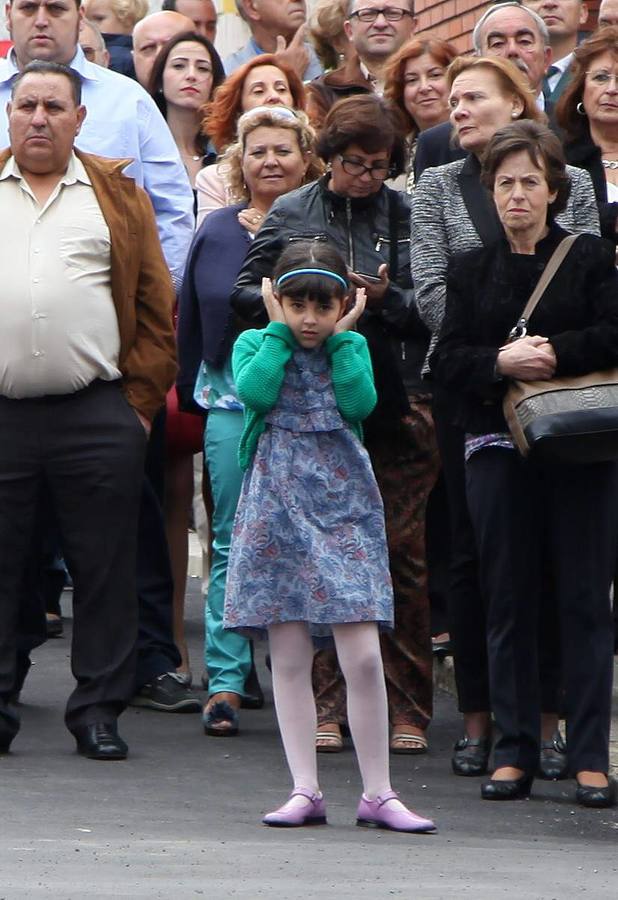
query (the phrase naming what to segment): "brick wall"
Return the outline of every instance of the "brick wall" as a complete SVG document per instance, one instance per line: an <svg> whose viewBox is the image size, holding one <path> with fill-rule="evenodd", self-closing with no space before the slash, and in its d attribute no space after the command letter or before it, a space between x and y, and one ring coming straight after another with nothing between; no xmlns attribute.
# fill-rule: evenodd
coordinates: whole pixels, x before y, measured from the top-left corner
<svg viewBox="0 0 618 900"><path fill-rule="evenodd" d="M418 18L418 32L430 32L452 42L461 53L469 52L472 48L471 36L475 24L486 9L495 4L486 0L416 0L415 7ZM589 18L585 27L585 31L592 31L596 25L596 17L600 0L589 0L588 5L590 12Z"/></svg>

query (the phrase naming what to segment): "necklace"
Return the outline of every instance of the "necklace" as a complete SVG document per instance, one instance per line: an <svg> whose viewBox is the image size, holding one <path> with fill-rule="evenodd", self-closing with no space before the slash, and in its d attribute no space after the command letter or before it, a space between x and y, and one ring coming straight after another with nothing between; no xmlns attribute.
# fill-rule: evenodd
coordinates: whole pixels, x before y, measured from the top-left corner
<svg viewBox="0 0 618 900"><path fill-rule="evenodd" d="M204 159L204 155L191 155L189 154L181 153L182 157L186 159L190 159L193 161L199 161Z"/></svg>
<svg viewBox="0 0 618 900"><path fill-rule="evenodd" d="M612 170L618 169L618 160L610 160L602 159L602 164L604 168Z"/></svg>

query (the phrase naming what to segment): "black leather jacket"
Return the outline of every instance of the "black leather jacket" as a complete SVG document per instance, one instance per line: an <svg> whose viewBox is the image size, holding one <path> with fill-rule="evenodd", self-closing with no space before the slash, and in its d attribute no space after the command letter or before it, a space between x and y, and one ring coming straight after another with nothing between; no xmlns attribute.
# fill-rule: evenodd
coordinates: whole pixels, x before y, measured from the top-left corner
<svg viewBox="0 0 618 900"><path fill-rule="evenodd" d="M271 276L278 257L290 241L319 239L333 242L345 258L351 270L374 276L381 264L388 263L391 281L380 310L365 311L358 330L367 337L371 351L379 399L375 416L382 418L400 418L409 408L406 397L408 392L421 389L420 371L430 336L417 314L410 268L410 210L407 196L383 186L369 198L353 199L335 194L326 187L329 176L287 194L275 201L250 250L231 297L232 307L241 319L253 325L266 323L267 319L261 296L261 279Z"/></svg>

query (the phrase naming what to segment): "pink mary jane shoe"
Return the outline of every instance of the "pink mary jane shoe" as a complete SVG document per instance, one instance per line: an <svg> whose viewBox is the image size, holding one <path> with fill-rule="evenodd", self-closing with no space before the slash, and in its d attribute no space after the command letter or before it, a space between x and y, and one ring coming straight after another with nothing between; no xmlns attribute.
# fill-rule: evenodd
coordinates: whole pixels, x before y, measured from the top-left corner
<svg viewBox="0 0 618 900"><path fill-rule="evenodd" d="M433 821L421 817L407 809L403 810L387 805L388 800L399 799L398 794L391 790L373 800L368 800L363 793L358 807L356 824L359 826L380 828L394 831L424 833L436 831L436 827Z"/></svg>
<svg viewBox="0 0 618 900"><path fill-rule="evenodd" d="M289 799L295 796L302 796L310 800L309 804L302 806L293 806L288 809L285 808L287 803L278 809L265 815L262 821L265 825L273 827L296 827L326 824L326 810L324 798L302 787L294 790L290 795Z"/></svg>

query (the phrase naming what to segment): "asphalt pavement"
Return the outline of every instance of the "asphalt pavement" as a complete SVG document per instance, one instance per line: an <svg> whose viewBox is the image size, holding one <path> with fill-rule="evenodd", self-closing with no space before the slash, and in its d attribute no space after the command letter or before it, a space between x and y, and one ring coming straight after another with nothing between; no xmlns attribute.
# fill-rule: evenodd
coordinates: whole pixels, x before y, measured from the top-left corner
<svg viewBox="0 0 618 900"><path fill-rule="evenodd" d="M65 636L40 647L22 695L22 729L9 756L0 757L0 900L53 897L68 900L87 898L264 898L409 898L413 900L444 900L448 898L566 900L582 897L598 900L618 897L618 815L616 810L583 810L573 803L574 784L534 782L532 799L505 804L480 801L478 779L457 778L450 773L450 751L460 727L453 697L439 691L427 756L392 758L393 784L413 808L436 819L438 834L419 836L356 828L355 812L361 788L353 750L320 758L322 788L327 799L329 826L297 830L268 829L260 824L261 815L284 800L290 786L275 721L269 677L263 665L264 647L257 647L259 669L268 702L262 711L242 712L240 736L229 739L204 737L199 715L177 715L130 708L120 719L120 731L131 747L128 761L109 763L86 760L75 754L73 741L63 724L63 708L72 684L69 661L70 618L66 618ZM191 579L186 607L194 678L201 676L202 605L199 579ZM70 617L70 595L65 594L64 611Z"/></svg>

